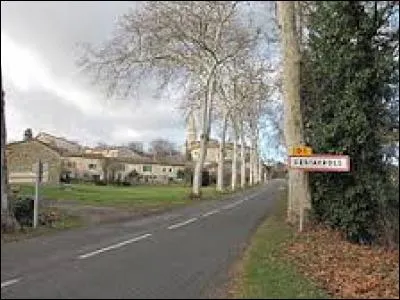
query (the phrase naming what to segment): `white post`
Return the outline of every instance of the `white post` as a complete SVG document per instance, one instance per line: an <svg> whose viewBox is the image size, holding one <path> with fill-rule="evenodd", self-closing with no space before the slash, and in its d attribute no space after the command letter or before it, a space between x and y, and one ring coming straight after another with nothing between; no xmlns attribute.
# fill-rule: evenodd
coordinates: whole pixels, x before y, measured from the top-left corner
<svg viewBox="0 0 400 300"><path fill-rule="evenodd" d="M38 214L39 190L39 186L40 168L40 163L41 165L40 159L37 163L36 173L35 188L34 208L33 225L34 228L37 228L38 220Z"/></svg>

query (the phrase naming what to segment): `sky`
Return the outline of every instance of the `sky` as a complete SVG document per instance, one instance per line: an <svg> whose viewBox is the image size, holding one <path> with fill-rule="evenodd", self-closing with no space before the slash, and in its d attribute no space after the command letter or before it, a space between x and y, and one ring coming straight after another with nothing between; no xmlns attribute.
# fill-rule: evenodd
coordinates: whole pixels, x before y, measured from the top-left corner
<svg viewBox="0 0 400 300"><path fill-rule="evenodd" d="M76 64L78 43L85 42L97 44L102 42L110 36L118 16L135 6L135 2L125 1L102 2L98 1L59 1L55 2L35 1L1 1L1 59L3 82L6 98L6 121L8 142L22 139L25 128L32 128L34 135L42 131L58 136L62 136L88 146L93 146L100 142L110 144L123 144L133 140L148 142L156 138L166 138L181 146L185 141L185 129L183 112L178 109L177 99L165 98L161 99L155 95L151 83L144 83L142 88L136 94L136 99L111 100L107 99L79 73Z"/></svg>

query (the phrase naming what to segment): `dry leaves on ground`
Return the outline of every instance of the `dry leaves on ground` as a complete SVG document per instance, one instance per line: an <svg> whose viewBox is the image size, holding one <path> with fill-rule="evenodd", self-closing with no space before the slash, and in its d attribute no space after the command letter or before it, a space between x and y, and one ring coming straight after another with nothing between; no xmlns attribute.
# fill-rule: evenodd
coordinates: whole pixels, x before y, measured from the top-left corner
<svg viewBox="0 0 400 300"><path fill-rule="evenodd" d="M320 283L326 289L335 297L346 298L399 298L399 251L388 251L384 249L358 245L350 243L342 238L339 233L329 230L321 228L306 232L297 238L285 248L285 254L290 261L297 265L300 272Z"/></svg>

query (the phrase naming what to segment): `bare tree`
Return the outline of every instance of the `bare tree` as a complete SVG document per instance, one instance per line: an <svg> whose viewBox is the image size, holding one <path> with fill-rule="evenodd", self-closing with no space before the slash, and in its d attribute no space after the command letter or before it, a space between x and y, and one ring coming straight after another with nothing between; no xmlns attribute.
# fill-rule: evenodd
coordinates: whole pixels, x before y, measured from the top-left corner
<svg viewBox="0 0 400 300"><path fill-rule="evenodd" d="M278 21L281 31L281 42L283 50L283 80L284 102L284 129L286 145L288 148L305 143L304 142L303 125L300 107L300 58L299 39L296 28L296 18L294 1L283 2L278 0ZM292 223L299 217L299 230L302 230L303 224L304 210L310 207L310 194L307 174L301 171L289 169L289 184L288 207L288 221Z"/></svg>
<svg viewBox="0 0 400 300"><path fill-rule="evenodd" d="M144 146L143 142L139 141L132 141L127 144L127 148L130 148L128 149L141 153L145 152L144 151Z"/></svg>
<svg viewBox="0 0 400 300"><path fill-rule="evenodd" d="M129 92L144 78L157 78L161 80L161 87L183 78L196 81L206 93L200 98L201 116L202 122L200 140L200 157L196 164L193 183L193 193L198 195L200 191L201 173L206 153L206 146L209 138L210 120L214 90L215 72L223 65L238 55L243 55L249 51L258 34L240 23L237 18L239 1L145 1L140 4L138 9L127 14L121 18L118 29L114 37L96 50L88 46L81 62L85 69L94 76L95 82L106 87L108 92L122 91Z"/></svg>
<svg viewBox="0 0 400 300"><path fill-rule="evenodd" d="M170 157L178 154L179 152L176 148L176 144L166 139L158 138L159 139L152 140L150 143L150 153L152 153L155 158L164 158L170 156Z"/></svg>
<svg viewBox="0 0 400 300"><path fill-rule="evenodd" d="M28 141L26 140L31 140L33 137L33 133L31 128L27 128L24 132L23 140Z"/></svg>

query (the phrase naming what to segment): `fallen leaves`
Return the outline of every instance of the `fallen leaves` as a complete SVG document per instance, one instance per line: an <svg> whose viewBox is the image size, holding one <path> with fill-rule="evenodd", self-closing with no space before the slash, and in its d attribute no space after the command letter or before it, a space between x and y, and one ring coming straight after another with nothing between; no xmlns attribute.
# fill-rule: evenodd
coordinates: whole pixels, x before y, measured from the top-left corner
<svg viewBox="0 0 400 300"><path fill-rule="evenodd" d="M344 298L399 298L399 251L389 251L384 249L353 244L343 239L339 233L323 228L318 228L296 236L295 239L286 245L284 253L287 259L294 263L302 274L312 278L335 297Z"/></svg>

